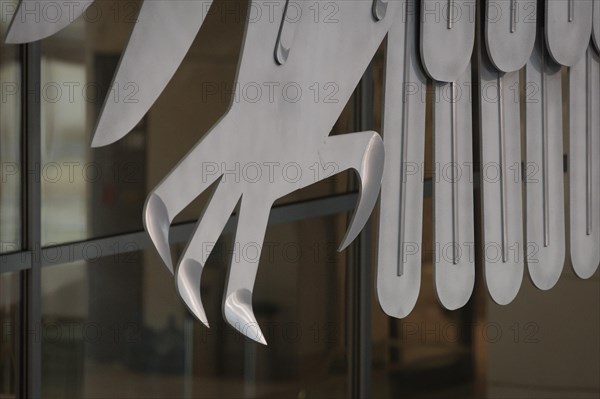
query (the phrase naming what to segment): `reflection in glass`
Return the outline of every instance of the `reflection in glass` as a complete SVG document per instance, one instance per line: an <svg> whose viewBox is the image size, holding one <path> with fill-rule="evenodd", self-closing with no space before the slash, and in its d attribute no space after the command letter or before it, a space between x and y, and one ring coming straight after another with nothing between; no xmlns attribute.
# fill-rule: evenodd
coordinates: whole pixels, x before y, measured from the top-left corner
<svg viewBox="0 0 600 399"><path fill-rule="evenodd" d="M233 243L231 235L224 235L217 243L204 271L201 284L203 301L211 326L210 330L193 319L176 292L173 279L153 249L92 259L43 269L43 392L45 397L112 398L208 398L275 397L279 398L318 397L346 397L347 373L345 334L345 257L335 252L344 232L346 216L339 216L269 227L262 253L262 260L256 283L253 303L257 318L270 345L266 347L249 340L224 323L221 313L221 302ZM183 246L174 248L175 256L182 250Z"/></svg>
<svg viewBox="0 0 600 399"><path fill-rule="evenodd" d="M98 111L108 90L110 80L120 53L133 23L138 5L137 1L102 1L96 3L80 18L67 28L42 42L42 82L40 92L42 104L42 240L45 245L85 239L91 236L105 235L137 229L141 226L140 216L144 193L144 176L136 172L144 170L144 165L140 163L140 156L145 150L145 142L134 137L117 145L101 159L96 158L97 153L90 149L90 134ZM116 154L120 155L123 162L128 164L112 165L112 159Z"/></svg>
<svg viewBox="0 0 600 399"><path fill-rule="evenodd" d="M600 272L586 281L576 278L567 259L562 277L552 290L540 291L525 277L517 298L507 306L497 305L489 298L483 276L484 271L477 262L475 291L467 306L457 311L447 311L438 303L433 286L433 256L434 250L432 197L426 197L424 201L423 224L423 257L419 299L413 312L403 320L392 319L383 313L373 297L372 334L372 398L478 399L567 398L600 398L600 281ZM430 86L427 95L428 106L424 174L425 179L435 179L436 168L433 161L433 131L431 110L434 100ZM384 72L382 57L374 61L375 113L375 130L380 124L381 106ZM477 189L475 205L479 203L480 193ZM568 80L567 72L564 68L564 82ZM475 228L481 223L476 219ZM476 218L481 212L476 210Z"/></svg>
<svg viewBox="0 0 600 399"><path fill-rule="evenodd" d="M106 0L94 3L93 9L64 30L42 42L42 199L42 236L44 245L81 240L142 229L142 210L147 193L160 182L223 114L233 100L232 93L248 3L244 0L231 0L214 3L190 51L170 83L143 120L128 136L114 144L98 149L90 149L91 135L105 96L115 96L121 101L135 101L140 82L117 82L116 89L108 93L113 74L135 20L139 6L139 1ZM341 175L284 198L280 203L321 196L347 190L345 175ZM197 220L207 196L202 196L176 218L175 222ZM334 130L341 133L352 132L352 115L349 109L341 118Z"/></svg>
<svg viewBox="0 0 600 399"><path fill-rule="evenodd" d="M21 98L20 94L21 80L19 54L18 46L4 44L4 40L0 40L0 82L2 95L0 107L0 253L18 251L21 246L20 204L21 200L21 171L20 160ZM16 6L17 1L3 1L0 8L0 37L4 38L12 14L10 10Z"/></svg>
<svg viewBox="0 0 600 399"><path fill-rule="evenodd" d="M481 361L486 370L486 389L489 398L515 399L522 398L600 398L600 273L598 272L588 280L581 280L574 273L571 265L567 263L559 281L551 290L541 291L528 279L524 279L521 289L516 299L508 306L499 306L486 297L486 311L475 336L485 356Z"/></svg>
<svg viewBox="0 0 600 399"><path fill-rule="evenodd" d="M17 337L19 333L20 291L20 274L16 273L4 273L0 275L0 398L5 399L11 399L16 398L18 387L18 370L20 358Z"/></svg>
<svg viewBox="0 0 600 399"><path fill-rule="evenodd" d="M423 258L420 294L416 306L409 316L401 320L386 316L378 306L372 318L373 372L373 387L372 394L374 398L480 398L483 396L475 392L471 330L473 324L472 301L464 308L456 311L447 311L437 301L433 284L433 225L431 217L432 198L425 198L424 205Z"/></svg>

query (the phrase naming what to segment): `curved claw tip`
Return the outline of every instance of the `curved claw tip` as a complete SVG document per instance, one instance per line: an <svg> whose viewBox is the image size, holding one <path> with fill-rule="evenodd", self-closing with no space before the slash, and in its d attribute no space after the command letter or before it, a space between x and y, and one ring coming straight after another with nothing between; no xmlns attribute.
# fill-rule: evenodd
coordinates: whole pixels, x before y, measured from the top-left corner
<svg viewBox="0 0 600 399"><path fill-rule="evenodd" d="M111 144L114 143L114 140L110 140L105 137L105 135L99 134L98 135L98 131L95 131L93 137L91 144L92 149L93 148L98 148L106 146Z"/></svg>
<svg viewBox="0 0 600 399"><path fill-rule="evenodd" d="M224 316L227 322L245 336L255 341L264 345L268 345L254 315L252 307L252 293L246 289L239 289L229 295L224 301L223 310Z"/></svg>
<svg viewBox="0 0 600 399"><path fill-rule="evenodd" d="M92 148L97 148L110 145L114 143L126 135L129 130L127 130L125 134L114 134L118 131L115 126L106 126L103 122L103 117L106 111L103 108L102 114L94 131L92 140L91 145Z"/></svg>
<svg viewBox="0 0 600 399"><path fill-rule="evenodd" d="M337 250L339 252L343 252L353 241L356 237L356 236L351 237L349 234L350 230L348 230L348 232L346 235L346 236L342 242L339 246Z"/></svg>
<svg viewBox="0 0 600 399"><path fill-rule="evenodd" d="M198 262L191 259L185 259L184 258L177 269L176 275L177 287L180 297L184 300L189 309L206 327L210 328L204 308L202 303L200 289L200 282L203 266Z"/></svg>
<svg viewBox="0 0 600 399"><path fill-rule="evenodd" d="M338 251L342 251L349 246L362 230L369 218L378 198L383 176L385 151L382 139L377 133L374 133L366 149L361 165L361 169L358 171L360 179L360 184L358 202L349 227Z"/></svg>
<svg viewBox="0 0 600 399"><path fill-rule="evenodd" d="M121 101L114 96L108 95L105 100L94 130L91 146L95 148L109 145L118 141L124 137L136 127L146 113L147 109L140 108L141 101L129 102ZM119 79L124 79L118 74L122 67L120 66L115 77L115 82ZM113 92L116 84L112 82L109 94Z"/></svg>
<svg viewBox="0 0 600 399"><path fill-rule="evenodd" d="M144 211L144 221L145 227L159 254L165 263L168 269L173 273L173 269L168 237L169 235L170 220L166 206L160 197L154 193L151 193L147 200Z"/></svg>

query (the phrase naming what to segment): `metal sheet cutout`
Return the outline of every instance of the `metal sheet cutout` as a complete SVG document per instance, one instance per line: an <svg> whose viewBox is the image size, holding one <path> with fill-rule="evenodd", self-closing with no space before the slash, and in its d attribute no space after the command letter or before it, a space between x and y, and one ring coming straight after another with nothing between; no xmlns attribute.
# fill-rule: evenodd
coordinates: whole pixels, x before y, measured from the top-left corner
<svg viewBox="0 0 600 399"><path fill-rule="evenodd" d="M434 113L434 159L436 171L434 186L434 239L435 251L434 282L438 300L448 309L453 310L464 306L472 295L475 279L475 249L473 191L472 144L471 85L471 69L469 65L458 80L450 83L436 83L436 96L433 107Z"/></svg>
<svg viewBox="0 0 600 399"><path fill-rule="evenodd" d="M292 46L296 27L298 21L294 20L290 20L289 9L290 11L290 0L286 1L281 21L281 25L275 49L275 58L276 62L282 65L286 62L289 55L290 50ZM295 18L299 18L298 14Z"/></svg>
<svg viewBox="0 0 600 399"><path fill-rule="evenodd" d="M518 293L522 281L524 265L523 257L522 206L521 202L522 196L520 170L521 161L520 114L519 102L515 100L513 88L518 86L519 71L506 73L500 72L493 67L484 49L479 49L480 131L480 146L481 168L480 172L483 234L483 249L485 280L490 295L495 302L504 305L510 303Z"/></svg>
<svg viewBox="0 0 600 399"><path fill-rule="evenodd" d="M31 42L43 39L52 35L63 29L73 22L83 14L95 0L66 1L38 0L21 0L16 13L13 18L6 37L6 42L16 44Z"/></svg>
<svg viewBox="0 0 600 399"><path fill-rule="evenodd" d="M537 0L486 0L485 41L490 61L501 72L511 72L521 69L527 62L532 52L536 36Z"/></svg>
<svg viewBox="0 0 600 399"><path fill-rule="evenodd" d="M387 36L385 91L383 121L383 134L386 151L386 159L381 193L379 231L377 281L378 300L385 313L391 316L401 318L407 316L417 302L421 281L422 229L423 205L423 170L425 143L425 108L426 80L418 56L417 30L416 15L407 11L414 10L414 0L410 0L405 3L406 20L395 22Z"/></svg>
<svg viewBox="0 0 600 399"><path fill-rule="evenodd" d="M485 47L479 57L480 79L481 163L484 258L485 280L492 299L501 304L510 303L520 288L523 272L523 245L522 234L518 234L523 215L521 206L513 207L521 197L520 178L520 135L521 117L519 107L519 71L527 62L535 44L537 6L535 1L502 0L498 1L487 0L483 28Z"/></svg>
<svg viewBox="0 0 600 399"><path fill-rule="evenodd" d="M592 25L593 7L592 0L546 0L545 21L547 47L552 58L561 65L572 66L576 64L586 51L592 29Z"/></svg>
<svg viewBox="0 0 600 399"><path fill-rule="evenodd" d="M587 53L569 70L569 82L570 86L569 97L570 108L569 163L570 233L570 253L572 265L577 275L582 278L590 278L597 269L600 262L600 68L598 55L590 44Z"/></svg>
<svg viewBox="0 0 600 399"><path fill-rule="evenodd" d="M164 1L143 1L135 25L108 93L116 92L116 86L135 83L138 91L135 101L127 101L118 96L107 96L93 135L92 146L97 147L108 145L122 138L136 126L157 99L175 73L188 51L204 20L207 8L212 0L202 1L174 0ZM93 1L72 1L22 0L7 34L7 42L20 43L38 40L55 33L75 20ZM36 9L40 10L52 6L61 9L61 18L57 21L46 18L40 18L40 14L30 11ZM170 27L168 31L162 28L166 25ZM161 60L156 60L159 53Z"/></svg>
<svg viewBox="0 0 600 399"><path fill-rule="evenodd" d="M547 0L546 31L546 39L550 53L554 59L563 65L571 67L569 71L569 141L570 245L571 261L576 274L582 278L589 278L597 269L600 258L600 232L598 228L600 211L600 192L597 183L600 179L597 159L599 154L598 134L600 123L597 119L599 107L598 59L590 42L592 33L593 11L594 6L591 0Z"/></svg>
<svg viewBox="0 0 600 399"><path fill-rule="evenodd" d="M598 157L597 131L599 123L595 120L598 112L594 105L599 87L595 77L597 64L594 59L590 42L593 18L593 4L591 0L546 0L546 42L551 56L559 63L570 67L569 72L569 182L570 234L571 262L576 273L583 278L590 277L598 267L600 242L598 230L593 227L597 224L600 202L599 193L596 182L600 180L597 163L594 157Z"/></svg>
<svg viewBox="0 0 600 399"><path fill-rule="evenodd" d="M545 290L552 288L559 279L564 265L566 244L564 206L562 98L562 90L561 67L552 60L547 52L542 27L539 31L534 51L526 67L525 101L526 119L526 157L523 174L525 185L526 209L526 236L525 255L531 281L539 288Z"/></svg>
<svg viewBox="0 0 600 399"><path fill-rule="evenodd" d="M593 21L592 36L594 44L595 44L596 50L600 52L600 3L598 0L594 0L593 5Z"/></svg>
<svg viewBox="0 0 600 399"><path fill-rule="evenodd" d="M387 2L382 0L373 0L373 7L372 11L373 13L373 17L378 21L382 20L385 16L387 11ZM409 1L411 0L407 0L407 2Z"/></svg>
<svg viewBox="0 0 600 399"><path fill-rule="evenodd" d="M120 139L136 126L160 95L177 70L203 23L209 1L172 0L168 1L153 0L143 2L129 41L121 59L109 93L116 92L114 85L121 85L131 82L139 82L136 101L128 102L117 96L107 96L93 135L92 147L98 147L108 145ZM170 26L168 30L162 28L166 25ZM159 54L160 60L156 59Z"/></svg>
<svg viewBox="0 0 600 399"><path fill-rule="evenodd" d="M469 64L474 45L476 8L474 0L421 0L421 43L420 52L423 65L428 75L435 80L442 82L452 82L458 80Z"/></svg>
<svg viewBox="0 0 600 399"><path fill-rule="evenodd" d="M200 194L215 182L213 198L201 217L193 237L175 269L177 285L181 296L199 319L207 323L199 292L201 271L208 253L204 244L215 242L236 203L241 200L235 246L242 252L232 260L224 302L224 315L228 323L250 338L265 343L253 314L251 299L267 217L272 204L278 198L329 176L326 172L331 165L338 172L354 168L360 176L361 186L358 205L341 248L345 248L358 234L366 222L377 199L383 171L383 143L375 132L367 132L328 137L328 134L389 28L392 18L374 22L369 2L339 2L338 24L321 24L310 18L302 18L296 27L293 44L285 64L281 66L273 60L273 42L265 37L277 38L281 27L281 21L270 21L265 18L247 25L237 82L293 82L300 87L308 88L315 82L334 82L340 86L336 102L315 102L313 96L302 96L289 101L289 93L282 91L272 100L234 102L229 111L152 192L145 210L146 228L167 265L172 261L168 245L168 227L175 216ZM259 181L232 180L226 172L254 164L262 177ZM201 180L198 175L205 165L219 165L219 171ZM249 258L243 249L258 244L257 254ZM310 169L320 164L319 179ZM314 61L319 59L319 68L306 67ZM388 15L393 15L394 7L388 6ZM300 7L309 7L308 3L301 2ZM298 173L289 176L295 169ZM356 26L365 27L357 31Z"/></svg>
<svg viewBox="0 0 600 399"><path fill-rule="evenodd" d="M271 206L278 198L350 168L360 175L359 200L339 250L348 246L368 221L383 179L377 278L379 302L386 313L397 318L408 315L417 300L421 278L423 185L426 73L434 80L433 120L436 172L434 186L435 250L434 281L439 301L450 310L466 304L475 284L470 81L477 3L472 0L428 0L388 1L336 1L334 24L315 19L313 2L293 2L297 16L291 18L291 0L251 0L250 7L276 11L273 18L259 18L247 23L237 75L238 87L266 85L267 94L232 103L228 111L148 196L144 212L144 225L168 269L174 274L178 292L192 313L208 326L199 288L203 267L232 212L237 209L238 222L222 313L229 324L251 339L267 344L252 310L252 295ZM532 281L543 290L554 286L561 272L565 249L561 128L561 80L559 63L569 67L570 151L569 156L570 242L572 265L581 278L591 277L600 262L600 91L600 6L590 0L546 0L544 25L538 33L535 51L530 54L536 38L536 2L532 0L488 0L478 48L481 175L485 282L494 301L506 305L516 296L522 282L525 253ZM206 2L182 0L145 0L112 84L135 81L139 86L137 103L118 103L110 95L106 100L94 134L93 147L110 144L128 133L156 101L183 60L204 21ZM328 136L379 46L387 36L387 46L383 126L387 158L384 168L384 144L378 134L372 131ZM83 13L93 1L22 0L8 31L7 42L21 43L39 40L59 31ZM207 189L213 193L181 258L174 265L169 245L169 228L176 215ZM527 162L521 167L519 70L526 62ZM316 82L336 89L334 101L309 95ZM526 177L527 246L523 245L522 173ZM57 18L34 18L43 7L54 7Z"/></svg>
<svg viewBox="0 0 600 399"><path fill-rule="evenodd" d="M434 148L436 175L434 186L434 199L435 217L434 236L435 260L434 269L436 293L441 304L449 309L455 309L464 305L470 297L474 286L474 237L472 192L473 182L470 174L472 147L471 139L470 76L470 60L473 49L475 29L475 3L471 1L446 1L424 0L421 4L421 55L425 70L435 80L434 117Z"/></svg>

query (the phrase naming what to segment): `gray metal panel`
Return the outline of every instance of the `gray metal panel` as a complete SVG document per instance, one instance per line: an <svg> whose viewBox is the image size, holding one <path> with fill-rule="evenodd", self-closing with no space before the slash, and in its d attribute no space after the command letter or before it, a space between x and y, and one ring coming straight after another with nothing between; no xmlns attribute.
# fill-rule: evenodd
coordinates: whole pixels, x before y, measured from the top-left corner
<svg viewBox="0 0 600 399"><path fill-rule="evenodd" d="M420 52L423 65L428 75L433 79L444 82L451 82L459 79L469 64L474 45L476 8L474 0L421 0L421 43Z"/></svg>
<svg viewBox="0 0 600 399"><path fill-rule="evenodd" d="M461 307L467 302L472 292L474 281L474 250L472 185L471 176L463 173L471 168L472 153L471 140L472 126L470 84L470 62L474 44L476 15L475 2L467 0L452 0L448 1L423 0L421 4L421 56L425 70L435 80L436 90L434 110L434 122L436 177L434 184L435 218L435 284L438 298L443 305L450 309ZM449 176L441 176L441 171L449 171ZM439 84L446 81L450 84Z"/></svg>
<svg viewBox="0 0 600 399"><path fill-rule="evenodd" d="M598 52L600 52L600 0L593 0L593 21L592 36L595 47Z"/></svg>
<svg viewBox="0 0 600 399"><path fill-rule="evenodd" d="M537 0L486 0L485 37L486 45L490 60L499 71L510 72L521 69L527 62L533 49L536 37Z"/></svg>
<svg viewBox="0 0 600 399"><path fill-rule="evenodd" d="M594 274L600 262L600 71L599 58L590 44L586 55L569 70L569 81L570 85L569 96L570 123L569 148L570 245L571 261L576 274L582 278L589 278Z"/></svg>
<svg viewBox="0 0 600 399"><path fill-rule="evenodd" d="M407 12L405 21L398 20L388 34L387 40L385 90L383 122L383 133L386 150L386 160L381 194L378 251L377 285L378 301L385 313L391 316L400 318L408 315L416 303L421 283L422 227L423 191L423 170L425 139L425 109L426 79L418 59L418 53L416 15ZM406 10L415 5L413 1L406 1Z"/></svg>
<svg viewBox="0 0 600 399"><path fill-rule="evenodd" d="M457 309L465 305L472 294L475 278L473 179L472 154L471 69L469 65L463 73L460 79L452 83L436 84L436 95L434 101L434 158L436 174L434 184L434 244L435 248L434 265L434 280L437 297L442 305L451 310Z"/></svg>
<svg viewBox="0 0 600 399"><path fill-rule="evenodd" d="M65 28L76 19L81 16L94 0L63 1L55 0L21 0L7 33L6 42L15 44L32 42L40 40L50 36Z"/></svg>
<svg viewBox="0 0 600 399"><path fill-rule="evenodd" d="M521 285L524 267L523 252L522 195L520 171L521 160L520 113L519 102L515 100L513 88L519 85L519 72L501 73L492 66L485 54L480 54L479 62L480 94L480 124L481 136L480 140L483 240L485 280L489 292L493 300L500 304L508 304L516 297Z"/></svg>
<svg viewBox="0 0 600 399"><path fill-rule="evenodd" d="M542 32L540 32L534 51L526 67L525 80L526 133L526 160L524 166L524 173L526 200L526 243L525 252L529 273L533 282L538 288L546 290L552 288L559 279L564 266L566 241L565 231L563 149L561 67L552 60L547 52Z"/></svg>
<svg viewBox="0 0 600 399"><path fill-rule="evenodd" d="M570 66L575 65L584 54L588 46L592 30L593 6L592 0L546 0L546 17L545 25L548 50L553 59L561 65Z"/></svg>
<svg viewBox="0 0 600 399"><path fill-rule="evenodd" d="M116 88L128 84L135 84L138 91L135 101L128 101L118 96L107 95L93 135L92 146L97 147L111 144L129 133L139 122L157 99L175 73L187 53L204 21L211 0L168 0L152 0L143 2L133 30L120 62L109 93L117 92Z"/></svg>
<svg viewBox="0 0 600 399"><path fill-rule="evenodd" d="M200 320L205 319L200 303L200 278L203 261L208 254L198 247L203 241L219 235L233 203L242 198L236 240L240 240L239 247L250 241L260 243L272 203L277 199L331 175L330 166L334 166L335 173L354 168L360 176L361 186L357 208L341 248L347 246L358 234L367 220L378 195L383 169L383 143L375 132L367 132L327 137L388 30L398 6L390 4L387 11L390 17L378 22L373 20L371 2L338 2L337 23L326 23L309 18L301 18L295 31L293 46L284 65L279 65L272 57L282 21L262 18L247 25L237 79L241 85L250 82L293 82L301 88L308 88L316 82L334 82L339 91L335 102L315 101L313 96L303 95L291 102L284 91L276 90L273 97L233 103L231 109L152 192L145 208L145 225L161 256L169 268L175 272L181 295ZM232 326L253 339L261 341L259 330L245 328L255 325L249 295L252 291L257 265L243 258L232 263L224 308L224 316ZM179 266L173 269L168 248L168 226L178 213L217 180L214 199L229 199L209 204L200 221L194 237L179 261ZM257 182L246 179L235 181L224 173L238 167L253 164L259 168L261 177ZM298 166L300 173L291 178L281 173L271 174L268 164ZM200 180L197 173L208 163L221 165L221 172ZM310 4L302 2L299 6L305 8L303 15L310 15ZM256 220L253 214L260 215L265 221ZM319 175L315 177L314 166L318 165ZM263 1L255 1L256 6L264 6ZM314 68L314 60L318 60L320 68ZM279 9L286 5L280 0Z"/></svg>
<svg viewBox="0 0 600 399"><path fill-rule="evenodd" d="M296 20L291 20L288 12L290 8L290 0L286 0L285 6L281 20L281 25L274 54L276 62L282 65L287 61L293 42L295 31L298 21Z"/></svg>
<svg viewBox="0 0 600 399"><path fill-rule="evenodd" d="M387 12L387 2L382 0L373 0L373 7L372 11L373 13L373 17L378 21L382 20L385 16Z"/></svg>

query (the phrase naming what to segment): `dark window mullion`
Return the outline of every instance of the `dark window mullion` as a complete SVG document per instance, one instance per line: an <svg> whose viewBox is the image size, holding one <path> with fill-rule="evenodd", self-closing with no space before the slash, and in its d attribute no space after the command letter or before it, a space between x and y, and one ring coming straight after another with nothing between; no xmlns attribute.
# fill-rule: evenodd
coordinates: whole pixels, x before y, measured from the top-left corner
<svg viewBox="0 0 600 399"><path fill-rule="evenodd" d="M30 399L37 399L41 397L41 352L42 348L41 313L41 188L40 172L41 168L41 128L40 95L41 63L40 42L21 45L22 115L22 210L22 241L25 250L31 252L31 267L24 272L22 295L21 341L22 361L20 372L20 397Z"/></svg>
<svg viewBox="0 0 600 399"><path fill-rule="evenodd" d="M347 289L348 323L347 330L348 334L349 366L350 380L349 393L352 398L362 399L371 398L371 279L371 247L372 243L371 224L368 222L359 236L349 249L348 258L348 282ZM365 131L374 129L373 110L373 68L369 65L355 93L354 104L354 131ZM357 190L357 179L353 177L352 190Z"/></svg>

